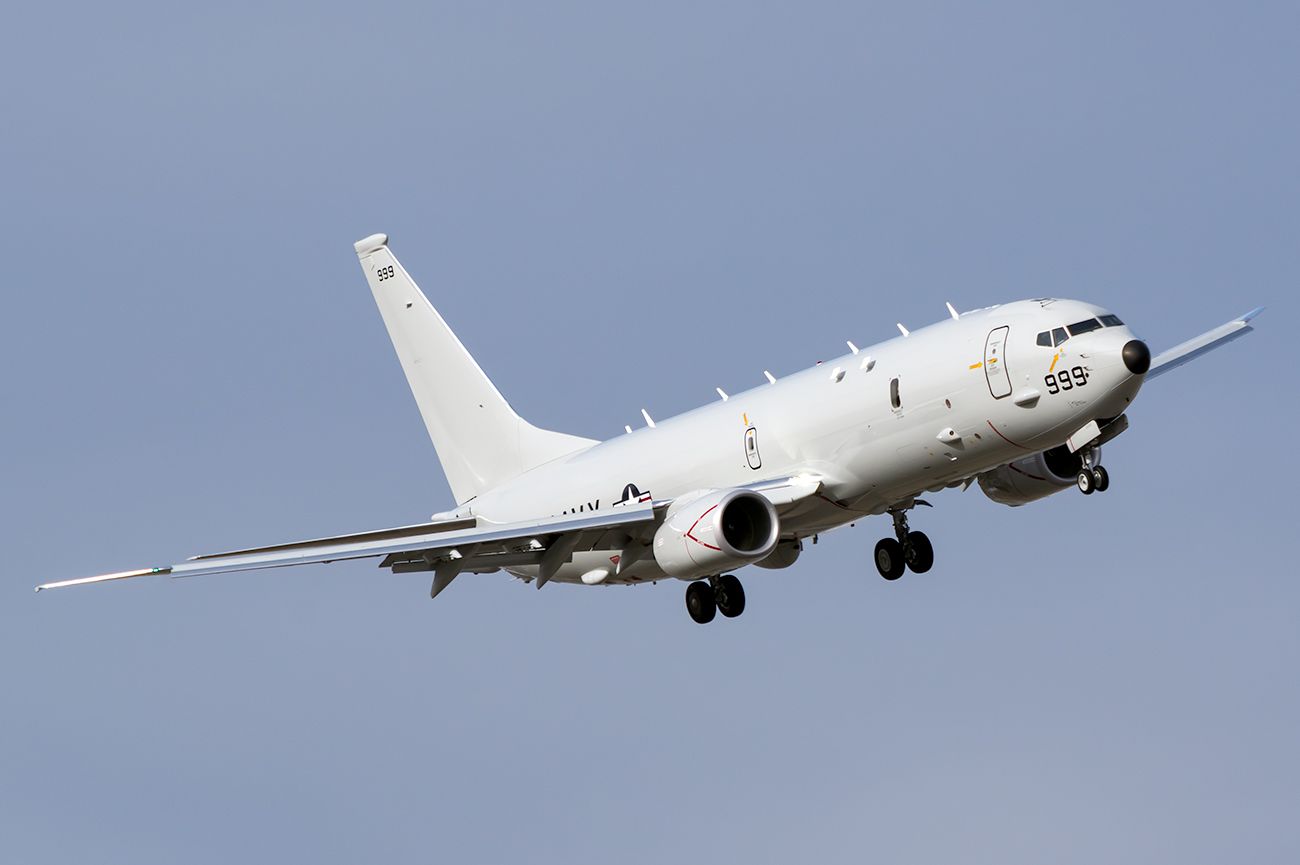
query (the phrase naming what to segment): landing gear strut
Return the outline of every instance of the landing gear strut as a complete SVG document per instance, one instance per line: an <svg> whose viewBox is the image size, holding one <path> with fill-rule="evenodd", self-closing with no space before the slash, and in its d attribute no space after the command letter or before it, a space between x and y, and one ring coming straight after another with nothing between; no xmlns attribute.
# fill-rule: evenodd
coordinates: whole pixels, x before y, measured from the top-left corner
<svg viewBox="0 0 1300 865"><path fill-rule="evenodd" d="M733 618L744 612L746 600L742 584L735 576L727 574L693 582L688 585L685 596L688 613L694 621L700 624L706 624L713 621L717 612L721 612L724 617Z"/></svg>
<svg viewBox="0 0 1300 865"><path fill-rule="evenodd" d="M1080 454L1083 465L1076 479L1077 486L1084 495L1089 495L1095 492L1104 492L1109 488L1110 482L1109 475L1105 468L1096 462L1098 458L1095 448L1089 447L1082 450Z"/></svg>
<svg viewBox="0 0 1300 865"><path fill-rule="evenodd" d="M906 512L908 508L899 508L890 511L894 524L896 538L885 538L877 543L874 553L876 567L883 578L892 581L902 576L905 568L909 568L915 573L926 573L934 564L933 548L928 536L922 532L909 530ZM928 503L918 500L914 504L928 505Z"/></svg>

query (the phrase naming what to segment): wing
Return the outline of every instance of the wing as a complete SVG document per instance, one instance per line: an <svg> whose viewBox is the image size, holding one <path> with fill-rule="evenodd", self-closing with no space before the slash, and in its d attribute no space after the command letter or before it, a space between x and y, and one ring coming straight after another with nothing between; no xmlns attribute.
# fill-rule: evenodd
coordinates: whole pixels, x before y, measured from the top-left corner
<svg viewBox="0 0 1300 865"><path fill-rule="evenodd" d="M433 596L437 596L461 572L491 572L505 567L540 566L536 583L540 589L575 552L597 550L626 550L637 546L643 555L671 499L595 513L513 523L479 525L474 518L457 519L194 556L180 563L46 583L36 587L36 591L149 576L193 577L307 564L382 557L380 565L399 573L434 571ZM769 498L780 511L818 491L821 483L819 478L802 475L763 481L747 486Z"/></svg>
<svg viewBox="0 0 1300 865"><path fill-rule="evenodd" d="M659 509L654 505L619 508L595 514L554 518L509 524L475 525L473 520L457 520L403 527L198 556L172 566L160 566L47 583L36 587L36 591L148 576L192 577L306 564L383 557L381 565L397 572L436 571L434 595L462 571L491 571L503 566L540 565L539 588L576 550L619 549L656 527Z"/></svg>
<svg viewBox="0 0 1300 865"><path fill-rule="evenodd" d="M1150 380L1253 331L1250 321L1263 311L1264 307L1259 307L1242 316L1163 352L1153 358L1146 380Z"/></svg>

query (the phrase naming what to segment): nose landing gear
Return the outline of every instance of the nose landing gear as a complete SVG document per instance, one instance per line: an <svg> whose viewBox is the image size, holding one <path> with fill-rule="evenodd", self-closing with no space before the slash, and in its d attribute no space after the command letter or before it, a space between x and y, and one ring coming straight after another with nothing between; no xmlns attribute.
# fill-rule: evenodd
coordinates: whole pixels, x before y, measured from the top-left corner
<svg viewBox="0 0 1300 865"><path fill-rule="evenodd" d="M1096 463L1097 455L1094 448L1086 448L1081 454L1083 465L1076 479L1077 486L1084 495L1090 495L1094 492L1105 492L1109 487L1110 483L1109 474L1104 467Z"/></svg>
<svg viewBox="0 0 1300 865"><path fill-rule="evenodd" d="M900 579L905 569L910 569L915 573L924 573L932 568L934 561L934 551L928 536L922 532L909 530L906 512L911 506L920 505L929 506L927 502L917 500L907 507L891 510L896 537L883 539L877 543L874 553L876 567L883 578L890 581Z"/></svg>

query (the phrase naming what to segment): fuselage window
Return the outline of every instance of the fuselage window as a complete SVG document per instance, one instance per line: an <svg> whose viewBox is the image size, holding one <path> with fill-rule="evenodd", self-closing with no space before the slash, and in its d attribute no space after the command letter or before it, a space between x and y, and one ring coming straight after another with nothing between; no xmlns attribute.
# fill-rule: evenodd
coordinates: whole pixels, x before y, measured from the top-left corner
<svg viewBox="0 0 1300 865"><path fill-rule="evenodd" d="M1074 323L1068 326L1069 331L1071 336L1078 336L1101 328L1102 324L1096 319L1089 319Z"/></svg>
<svg viewBox="0 0 1300 865"><path fill-rule="evenodd" d="M1038 334L1037 339L1037 345L1040 346L1051 347L1052 345L1051 331L1045 331Z"/></svg>
<svg viewBox="0 0 1300 865"><path fill-rule="evenodd" d="M1122 326L1123 323L1118 316L1111 314L1100 316L1100 320L1103 326L1108 327Z"/></svg>
<svg viewBox="0 0 1300 865"><path fill-rule="evenodd" d="M1059 327L1052 330L1053 343L1056 347L1062 345L1069 337L1064 327Z"/></svg>
<svg viewBox="0 0 1300 865"><path fill-rule="evenodd" d="M890 383L890 398L892 409L897 410L901 408L901 401L899 389L899 377L893 377Z"/></svg>

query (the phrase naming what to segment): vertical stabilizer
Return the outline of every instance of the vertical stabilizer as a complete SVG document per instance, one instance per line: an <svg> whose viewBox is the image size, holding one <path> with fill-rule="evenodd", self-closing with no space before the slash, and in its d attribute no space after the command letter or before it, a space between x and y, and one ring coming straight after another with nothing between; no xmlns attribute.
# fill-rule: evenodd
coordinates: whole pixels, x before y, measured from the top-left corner
<svg viewBox="0 0 1300 865"><path fill-rule="evenodd" d="M458 505L536 466L595 444L593 440L535 428L516 414L387 247L387 236L378 233L355 243L355 250Z"/></svg>

